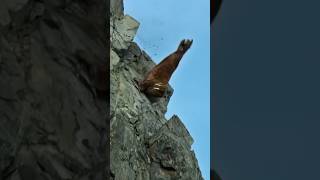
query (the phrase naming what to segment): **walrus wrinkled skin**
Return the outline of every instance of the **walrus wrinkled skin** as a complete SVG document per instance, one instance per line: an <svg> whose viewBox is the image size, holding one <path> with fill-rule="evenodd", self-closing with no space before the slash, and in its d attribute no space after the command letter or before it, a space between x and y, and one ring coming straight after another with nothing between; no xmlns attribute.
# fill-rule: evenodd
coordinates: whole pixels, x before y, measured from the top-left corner
<svg viewBox="0 0 320 180"><path fill-rule="evenodd" d="M157 65L149 71L144 79L145 80L140 81L139 84L140 91L145 93L146 95L156 97L163 97L164 94L168 86L168 83L173 73L176 69L179 63L183 56L190 47L191 47L193 40L182 40L179 45L177 50L168 56Z"/></svg>

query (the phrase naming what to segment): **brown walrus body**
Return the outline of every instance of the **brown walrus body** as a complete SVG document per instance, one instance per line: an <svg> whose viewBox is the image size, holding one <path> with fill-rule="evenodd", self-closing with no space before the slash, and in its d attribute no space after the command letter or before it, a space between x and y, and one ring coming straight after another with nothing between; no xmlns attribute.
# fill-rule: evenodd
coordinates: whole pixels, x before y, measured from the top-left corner
<svg viewBox="0 0 320 180"><path fill-rule="evenodd" d="M149 95L157 97L162 97L164 94L168 86L168 83L172 75L186 51L190 48L193 41L191 40L182 40L179 45L178 49L174 52L168 56L157 65L148 72L144 80L139 83L140 90L146 94Z"/></svg>

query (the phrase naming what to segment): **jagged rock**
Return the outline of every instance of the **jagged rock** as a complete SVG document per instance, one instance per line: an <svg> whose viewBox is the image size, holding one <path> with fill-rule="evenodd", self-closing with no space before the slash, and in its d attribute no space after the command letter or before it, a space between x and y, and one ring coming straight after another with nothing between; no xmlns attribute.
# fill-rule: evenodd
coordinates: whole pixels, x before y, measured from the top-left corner
<svg viewBox="0 0 320 180"><path fill-rule="evenodd" d="M110 13L112 17L118 17L123 16L124 7L123 2L123 0L110 0Z"/></svg>
<svg viewBox="0 0 320 180"><path fill-rule="evenodd" d="M91 0L86 2L65 0L2 0L0 8L0 124L0 180L6 180L10 179L17 180L70 179L87 180L92 179L99 180L106 179L105 175L106 171L105 164L107 160L105 151L106 143L107 112L109 108L105 99L100 99L96 93L95 77L90 74L91 70L102 64L107 64L108 50L106 40L105 26L100 22L105 22L105 11L102 5L106 2L102 0Z"/></svg>
<svg viewBox="0 0 320 180"><path fill-rule="evenodd" d="M9 14L8 9L6 5L1 5L0 8L0 24L4 26L10 23L11 19Z"/></svg>
<svg viewBox="0 0 320 180"><path fill-rule="evenodd" d="M11 21L11 17L9 12L13 11L14 12L15 12L21 9L28 1L29 0L2 0L0 8L0 25L4 26L9 24Z"/></svg>
<svg viewBox="0 0 320 180"><path fill-rule="evenodd" d="M110 33L111 37L110 42L111 40L111 45L114 49L118 51L125 50L129 47L130 43L133 40L139 26L139 23L133 18L131 16L125 15L126 16L116 17L118 18L112 17L110 20Z"/></svg>
<svg viewBox="0 0 320 180"><path fill-rule="evenodd" d="M17 11L21 9L28 1L29 0L2 0L5 2L2 4L7 5L8 9L9 10L13 11Z"/></svg>
<svg viewBox="0 0 320 180"><path fill-rule="evenodd" d="M169 87L164 97L160 98L149 98L139 91L137 81L142 80L145 75L155 64L149 56L135 43L132 40L137 29L137 23L132 23L135 24L130 37L123 41L121 36L110 36L113 50L116 55L112 55L111 80L111 122L111 132L110 136L111 140L111 168L110 179L115 180L167 180L171 179L188 180L199 180L203 179L201 175L195 155L191 148L193 142L192 138L180 119L174 115L169 121L165 117L168 103L173 92L173 88ZM122 34L126 34L131 21L125 21L122 15L120 18L121 23L115 23L113 28L118 29ZM114 19L120 17L111 17L111 22Z"/></svg>
<svg viewBox="0 0 320 180"><path fill-rule="evenodd" d="M124 9L123 0L111 0L110 3L110 15L111 13L110 20L110 39L112 50L119 52L120 52L127 49L132 41L136 33L139 26L139 22L135 20L135 19L128 15L124 15Z"/></svg>
<svg viewBox="0 0 320 180"><path fill-rule="evenodd" d="M114 66L115 66L119 63L120 59L118 55L111 49L110 50L110 69L112 70Z"/></svg>
<svg viewBox="0 0 320 180"><path fill-rule="evenodd" d="M199 171L196 158L193 151L190 151L193 140L192 138L183 124L177 116L173 116L170 120L166 122L151 139L148 144L150 148L149 147L149 152L152 160L151 171L154 176L154 179L167 179L173 178L182 179L201 179L201 174ZM166 174L165 178L162 176Z"/></svg>

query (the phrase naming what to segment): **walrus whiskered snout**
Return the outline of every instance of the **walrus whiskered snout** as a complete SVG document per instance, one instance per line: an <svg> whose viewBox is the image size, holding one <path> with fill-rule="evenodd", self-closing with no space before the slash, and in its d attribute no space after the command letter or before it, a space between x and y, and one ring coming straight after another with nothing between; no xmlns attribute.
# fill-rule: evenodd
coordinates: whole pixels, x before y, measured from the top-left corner
<svg viewBox="0 0 320 180"><path fill-rule="evenodd" d="M147 88L145 92L149 95L151 95L155 97L162 97L164 94L167 88L168 84L163 84L162 82L158 82L156 83L152 86L151 86L148 88Z"/></svg>

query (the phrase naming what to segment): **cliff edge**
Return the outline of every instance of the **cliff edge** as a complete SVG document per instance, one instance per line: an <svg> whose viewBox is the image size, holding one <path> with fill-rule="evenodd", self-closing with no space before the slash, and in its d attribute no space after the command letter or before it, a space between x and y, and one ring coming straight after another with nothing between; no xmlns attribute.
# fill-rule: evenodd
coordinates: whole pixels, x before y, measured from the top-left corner
<svg viewBox="0 0 320 180"><path fill-rule="evenodd" d="M175 115L168 120L165 117L168 103L173 92L171 86L163 98L155 99L149 99L137 89L135 79L141 80L144 76L155 64L145 51L140 49L138 45L133 40L139 25L137 21L123 12L123 1L115 0L111 0L110 35L111 46L110 48L111 92L110 96L111 108L111 123L110 121L111 132L110 136L111 162L110 179L117 180L203 180L195 154L191 149L193 140L188 131L178 116Z"/></svg>

